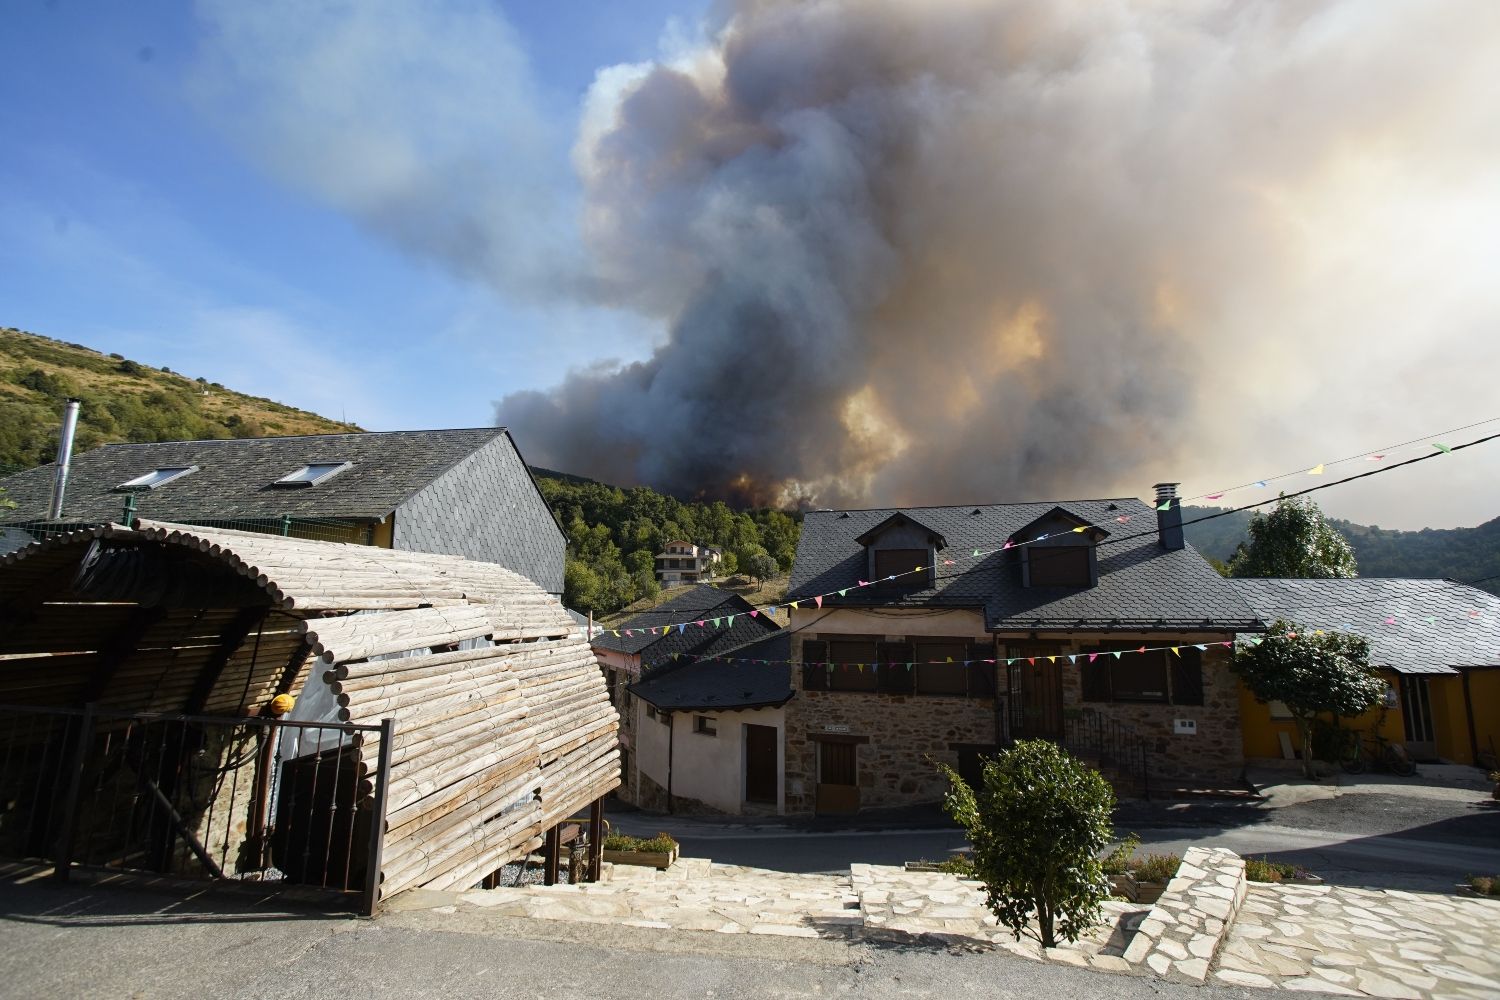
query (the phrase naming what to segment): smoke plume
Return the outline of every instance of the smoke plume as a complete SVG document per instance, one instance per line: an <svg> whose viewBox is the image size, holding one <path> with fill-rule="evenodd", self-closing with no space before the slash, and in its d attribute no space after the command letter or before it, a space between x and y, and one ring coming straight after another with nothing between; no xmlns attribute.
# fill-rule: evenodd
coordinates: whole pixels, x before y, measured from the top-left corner
<svg viewBox="0 0 1500 1000"><path fill-rule="evenodd" d="M1270 434L1281 448L1295 438L1297 404L1334 409L1354 432L1372 411L1363 385L1397 337L1407 357L1434 338L1496 352L1478 329L1497 315L1472 266L1450 267L1431 256L1433 192L1495 192L1496 116L1485 100L1500 33L1500 4L1228 3L747 0L733 5L705 42L659 62L604 70L590 93L573 159L586 190L582 230L604 301L657 318L668 334L648 360L575 372L551 391L513 393L497 406L534 461L623 483L643 482L685 494L745 494L760 500L905 503L1017 499L1144 488L1153 480Z"/></svg>

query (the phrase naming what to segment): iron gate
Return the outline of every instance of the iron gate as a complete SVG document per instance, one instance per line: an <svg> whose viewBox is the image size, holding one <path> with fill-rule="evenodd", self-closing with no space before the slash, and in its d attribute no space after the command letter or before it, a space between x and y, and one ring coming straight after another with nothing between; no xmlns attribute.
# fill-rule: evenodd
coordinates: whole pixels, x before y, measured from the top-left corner
<svg viewBox="0 0 1500 1000"><path fill-rule="evenodd" d="M76 867L320 889L346 899L361 912L372 913L376 898L394 725L391 719L377 725L121 712L95 708L0 706L0 856L48 862L63 879ZM378 740L377 766L369 769L357 749Z"/></svg>

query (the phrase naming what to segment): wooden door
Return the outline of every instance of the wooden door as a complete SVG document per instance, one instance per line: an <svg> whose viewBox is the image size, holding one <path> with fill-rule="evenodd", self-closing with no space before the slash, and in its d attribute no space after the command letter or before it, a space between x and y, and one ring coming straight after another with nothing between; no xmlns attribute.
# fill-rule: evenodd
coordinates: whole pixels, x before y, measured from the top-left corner
<svg viewBox="0 0 1500 1000"><path fill-rule="evenodd" d="M1010 705L1012 734L1018 737L1036 737L1056 739L1062 736L1062 707L1061 662L1050 662L1044 657L1058 654L1056 644L1010 644L1007 656L1019 658L1008 667L1010 674Z"/></svg>
<svg viewBox="0 0 1500 1000"><path fill-rule="evenodd" d="M747 724L745 730L745 801L757 803L776 804L778 787L778 731L775 727Z"/></svg>
<svg viewBox="0 0 1500 1000"><path fill-rule="evenodd" d="M840 742L819 742L819 779L817 787L816 811L821 814L839 814L856 812L859 807L859 791L857 781L856 744Z"/></svg>
<svg viewBox="0 0 1500 1000"><path fill-rule="evenodd" d="M1437 755L1427 676L1400 675L1400 692L1406 750L1415 760L1426 761L1436 760Z"/></svg>

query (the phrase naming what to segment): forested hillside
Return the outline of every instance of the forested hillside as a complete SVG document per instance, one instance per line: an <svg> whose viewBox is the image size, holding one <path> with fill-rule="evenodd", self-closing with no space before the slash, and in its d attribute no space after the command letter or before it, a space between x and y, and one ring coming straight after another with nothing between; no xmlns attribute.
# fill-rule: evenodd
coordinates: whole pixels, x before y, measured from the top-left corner
<svg viewBox="0 0 1500 1000"><path fill-rule="evenodd" d="M1475 527L1410 531L1389 530L1330 518L1329 523L1348 539L1355 552L1359 575L1374 577L1450 578L1462 582L1500 575L1500 517ZM1204 554L1226 562L1238 544L1244 541L1251 514L1248 510L1185 526L1187 539ZM1184 507L1184 521L1218 512L1220 508ZM1477 585L1493 593L1500 593L1500 580L1491 580Z"/></svg>
<svg viewBox="0 0 1500 1000"><path fill-rule="evenodd" d="M622 489L583 479L534 469L545 496L569 535L570 547L565 576L565 604L580 610L607 613L659 592L654 576L654 556L665 542L678 539L725 548L722 576L739 572L761 577L791 568L801 527L798 516L774 510L735 512L722 502L708 504L683 502L645 487Z"/></svg>
<svg viewBox="0 0 1500 1000"><path fill-rule="evenodd" d="M0 476L53 460L64 401L70 396L83 400L75 446L81 451L107 443L349 432L360 428L265 399L234 392L215 382L144 365L117 354L106 355L81 345L66 343L7 327L0 327Z"/></svg>

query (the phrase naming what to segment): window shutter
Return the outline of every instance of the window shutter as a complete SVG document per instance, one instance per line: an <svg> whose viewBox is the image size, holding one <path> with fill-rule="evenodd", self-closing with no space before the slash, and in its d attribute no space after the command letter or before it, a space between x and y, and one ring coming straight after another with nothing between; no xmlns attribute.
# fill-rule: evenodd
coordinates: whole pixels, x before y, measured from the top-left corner
<svg viewBox="0 0 1500 1000"><path fill-rule="evenodd" d="M911 694L914 690L915 668L908 670L905 664L914 660L913 645L907 642L895 643L881 642L877 647L880 665L878 674L879 690L884 693L901 694Z"/></svg>
<svg viewBox="0 0 1500 1000"><path fill-rule="evenodd" d="M826 662L828 658L828 644L823 641L805 641L802 646L802 677L804 690L828 690L828 680Z"/></svg>
<svg viewBox="0 0 1500 1000"><path fill-rule="evenodd" d="M1080 666L1082 682L1081 698L1086 702L1110 702L1109 664L1113 658L1102 655L1093 663L1084 662L1087 657L1080 657Z"/></svg>
<svg viewBox="0 0 1500 1000"><path fill-rule="evenodd" d="M970 662L966 669L967 675L968 696L972 698L992 699L996 697L996 665L982 661L995 658L993 643L971 643L967 648L966 657Z"/></svg>
<svg viewBox="0 0 1500 1000"><path fill-rule="evenodd" d="M1171 685L1172 703L1179 705L1202 706L1203 701L1202 652L1191 646L1179 647L1179 656L1172 657Z"/></svg>

